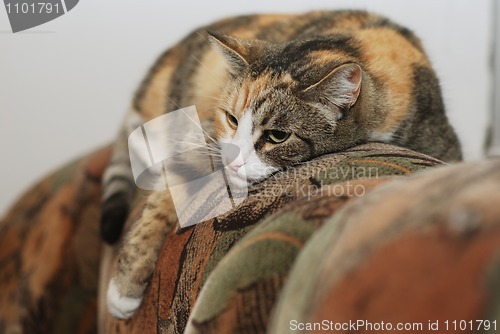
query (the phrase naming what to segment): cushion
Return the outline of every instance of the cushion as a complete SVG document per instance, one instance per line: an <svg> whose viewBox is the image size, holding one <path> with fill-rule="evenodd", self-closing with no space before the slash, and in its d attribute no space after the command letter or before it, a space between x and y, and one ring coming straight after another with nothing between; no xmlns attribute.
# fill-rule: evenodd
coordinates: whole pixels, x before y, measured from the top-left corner
<svg viewBox="0 0 500 334"><path fill-rule="evenodd" d="M445 331L447 321L449 330L458 331L451 322L455 320L469 332L483 332L488 328L478 320L500 320L500 160L492 160L435 169L389 183L372 191L364 197L345 206L326 222L307 242L289 274L289 280L279 300L272 322L270 333L285 333L298 324L315 324L326 320L337 325L359 320L374 324L387 323L393 325L411 323L422 324L423 329L413 328L413 333L428 331L429 320L441 331ZM361 333L374 333L368 325L349 330ZM317 328L306 332L322 332Z"/></svg>

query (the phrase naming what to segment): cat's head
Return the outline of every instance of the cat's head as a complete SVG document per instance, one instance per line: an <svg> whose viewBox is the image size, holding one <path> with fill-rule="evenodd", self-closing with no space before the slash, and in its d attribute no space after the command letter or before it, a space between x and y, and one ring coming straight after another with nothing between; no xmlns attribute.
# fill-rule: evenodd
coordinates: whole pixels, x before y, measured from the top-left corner
<svg viewBox="0 0 500 334"><path fill-rule="evenodd" d="M230 75L225 89L220 96L224 102L217 108L215 117L216 135L222 147L222 160L227 166L232 177L242 183L258 181L281 169L338 149L339 144L336 140L336 131L339 123L356 103L360 94L363 73L361 67L344 54L340 54L316 47L322 44L312 39L280 44L274 44L256 40L243 40L225 35L210 33L210 42L215 49L225 57ZM232 146L223 144L234 144L240 149L238 157L226 147Z"/></svg>

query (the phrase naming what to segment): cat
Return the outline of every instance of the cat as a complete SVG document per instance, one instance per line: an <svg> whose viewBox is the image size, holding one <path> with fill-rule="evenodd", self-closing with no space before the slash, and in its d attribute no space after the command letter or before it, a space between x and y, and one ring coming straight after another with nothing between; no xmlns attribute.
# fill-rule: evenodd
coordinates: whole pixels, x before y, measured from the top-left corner
<svg viewBox="0 0 500 334"><path fill-rule="evenodd" d="M222 159L229 168L229 176L234 182L242 184L258 182L283 169L328 153L337 152L367 142L382 142L406 147L446 161L457 161L462 158L458 139L445 114L439 83L421 42L410 30L370 12L344 10L311 12L299 15L255 15L230 18L199 29L160 56L139 89L114 147L110 164L105 172L101 227L102 238L109 243L117 242L135 190L127 149L127 136L139 125L163 114L190 105L196 105L205 129L221 144L235 144L241 150L237 159L229 158L222 148ZM140 220L133 225L119 254L117 270L108 288L108 307L112 315L119 318L130 318L140 304L145 287L154 267L167 227L176 224L177 218L168 194L153 192L148 199Z"/></svg>

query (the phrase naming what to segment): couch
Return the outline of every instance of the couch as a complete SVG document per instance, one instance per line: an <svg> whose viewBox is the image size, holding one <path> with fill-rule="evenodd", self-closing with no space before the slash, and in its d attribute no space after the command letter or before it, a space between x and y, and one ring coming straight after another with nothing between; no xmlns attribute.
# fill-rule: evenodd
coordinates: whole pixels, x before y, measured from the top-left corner
<svg viewBox="0 0 500 334"><path fill-rule="evenodd" d="M110 155L109 146L90 153L45 177L19 199L0 222L0 333L288 333L345 332L374 333L403 328L407 332L423 333L432 330L456 332L491 332L500 325L500 160L494 159L449 165L428 156L399 147L376 143L358 146L344 152L324 156L284 172L251 188L248 196L238 208L208 221L186 228L172 226L169 230L141 306L130 320L116 320L107 313L105 295L121 243L111 246L103 244L99 237L101 178ZM138 191L124 232L140 217L148 192Z"/></svg>

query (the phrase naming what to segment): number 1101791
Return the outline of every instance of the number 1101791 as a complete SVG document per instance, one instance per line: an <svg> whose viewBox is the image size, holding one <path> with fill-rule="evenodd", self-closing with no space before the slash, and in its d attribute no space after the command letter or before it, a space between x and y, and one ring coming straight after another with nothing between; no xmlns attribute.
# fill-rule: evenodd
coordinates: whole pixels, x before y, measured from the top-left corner
<svg viewBox="0 0 500 334"><path fill-rule="evenodd" d="M6 7L8 14L14 13L15 14L40 14L44 13L48 14L55 13L59 13L61 9L59 3L54 4L50 3L40 2L35 3L14 3L16 4L6 3Z"/></svg>

